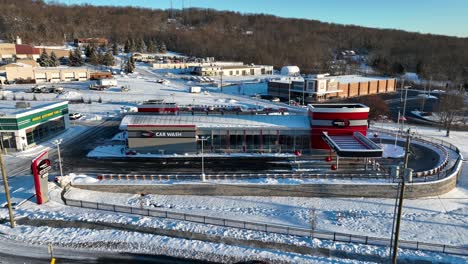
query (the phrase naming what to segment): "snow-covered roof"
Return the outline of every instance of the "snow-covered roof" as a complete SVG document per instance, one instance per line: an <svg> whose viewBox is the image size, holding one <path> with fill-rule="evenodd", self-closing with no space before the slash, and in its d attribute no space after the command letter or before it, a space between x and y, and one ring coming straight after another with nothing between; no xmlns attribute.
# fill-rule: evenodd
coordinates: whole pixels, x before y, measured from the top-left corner
<svg viewBox="0 0 468 264"><path fill-rule="evenodd" d="M126 130L129 125L195 125L198 129L209 128L242 128L285 129L310 129L309 119L307 115L227 115L223 116L191 115L126 115L123 119L120 125L120 130Z"/></svg>
<svg viewBox="0 0 468 264"><path fill-rule="evenodd" d="M386 77L370 76L352 75L348 75L332 76L326 75L328 76L313 76L306 78L311 80L320 79L333 80L342 84L345 83L350 83L365 82L381 80L393 79Z"/></svg>
<svg viewBox="0 0 468 264"><path fill-rule="evenodd" d="M283 83L300 82L304 82L304 78L300 76L291 76L287 77L283 77L276 79L269 80L272 82L279 83Z"/></svg>

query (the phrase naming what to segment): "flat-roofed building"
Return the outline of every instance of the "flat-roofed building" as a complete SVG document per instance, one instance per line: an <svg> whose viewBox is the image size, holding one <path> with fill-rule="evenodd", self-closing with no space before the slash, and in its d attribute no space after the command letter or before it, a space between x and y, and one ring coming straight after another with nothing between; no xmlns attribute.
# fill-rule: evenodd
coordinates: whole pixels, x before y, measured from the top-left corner
<svg viewBox="0 0 468 264"><path fill-rule="evenodd" d="M333 98L344 98L367 95L392 92L396 92L396 79L387 77L372 77L356 75L351 75L331 76L327 74L319 74L302 78L302 82L292 78L283 78L269 81L268 86L269 94L280 97L303 100L305 103L309 102L325 100Z"/></svg>
<svg viewBox="0 0 468 264"><path fill-rule="evenodd" d="M19 102L9 101L4 101L0 106L0 144L1 148L16 150L24 150L34 146L38 143L48 139L59 134L69 127L68 106L68 101L58 102L41 102L35 101L29 102L23 101Z"/></svg>
<svg viewBox="0 0 468 264"><path fill-rule="evenodd" d="M5 73L6 80L10 82L15 81L21 81L34 82L34 67L29 64L23 63L9 63L11 64L4 65L0 67L0 71L4 71Z"/></svg>
<svg viewBox="0 0 468 264"><path fill-rule="evenodd" d="M101 46L105 46L108 44L108 40L105 38L78 38L74 40L75 45L78 46L85 46L90 45Z"/></svg>
<svg viewBox="0 0 468 264"><path fill-rule="evenodd" d="M47 82L56 82L77 81L84 81L90 79L90 73L87 67L68 67L62 66L60 67L39 67L34 69L34 76L36 83Z"/></svg>
<svg viewBox="0 0 468 264"><path fill-rule="evenodd" d="M16 54L16 49L15 44L9 43L0 43L0 60L12 60Z"/></svg>
<svg viewBox="0 0 468 264"><path fill-rule="evenodd" d="M0 72L4 72L7 82L20 81L24 81L28 80L32 82L40 83L47 82L55 82L78 81L84 81L90 79L90 72L88 68L84 67L69 67L65 66L55 67L38 67L32 66L32 62L28 63L23 63L20 62L16 63L11 63L0 67Z"/></svg>
<svg viewBox="0 0 468 264"><path fill-rule="evenodd" d="M36 48L30 45L22 44L17 44L15 45L16 51L16 57L19 59L30 59L37 60L40 56L40 52L41 52L39 48Z"/></svg>
<svg viewBox="0 0 468 264"><path fill-rule="evenodd" d="M243 76L252 75L273 74L273 66L265 65L221 65L217 64L215 65L206 65L194 67L194 74L202 76Z"/></svg>

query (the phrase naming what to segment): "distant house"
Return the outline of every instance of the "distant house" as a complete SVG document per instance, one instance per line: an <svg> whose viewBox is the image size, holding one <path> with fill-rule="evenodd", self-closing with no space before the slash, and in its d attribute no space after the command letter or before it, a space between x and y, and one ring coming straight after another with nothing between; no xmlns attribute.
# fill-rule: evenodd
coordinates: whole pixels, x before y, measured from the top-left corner
<svg viewBox="0 0 468 264"><path fill-rule="evenodd" d="M58 59L59 58L65 57L68 58L70 50L61 48L40 48L41 50L41 54L44 51L50 56L53 51Z"/></svg>
<svg viewBox="0 0 468 264"><path fill-rule="evenodd" d="M78 46L85 46L90 45L101 46L105 46L108 44L108 40L105 38L78 38L74 40L75 45Z"/></svg>
<svg viewBox="0 0 468 264"><path fill-rule="evenodd" d="M30 59L37 60L40 56L40 54L41 50L32 46L24 44L15 44L16 53L16 57L19 59Z"/></svg>
<svg viewBox="0 0 468 264"><path fill-rule="evenodd" d="M0 60L12 60L15 55L16 55L16 51L15 44L11 43L0 43Z"/></svg>

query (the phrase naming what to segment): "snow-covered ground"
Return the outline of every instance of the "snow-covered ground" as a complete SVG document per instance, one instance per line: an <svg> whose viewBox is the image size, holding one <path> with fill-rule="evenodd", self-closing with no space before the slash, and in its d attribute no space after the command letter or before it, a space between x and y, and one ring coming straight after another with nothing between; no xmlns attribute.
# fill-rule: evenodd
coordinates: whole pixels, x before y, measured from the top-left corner
<svg viewBox="0 0 468 264"><path fill-rule="evenodd" d="M309 227L314 219L318 230L384 237L390 237L395 199L357 198L250 197L174 196L151 194L142 197L132 194L113 194L73 189L68 195L72 198L102 202L164 208L168 210L272 223ZM26 93L32 85L6 85L0 93L8 99L18 98L45 100L92 100L93 104L70 104L70 112L82 112L85 116L82 120L90 124L107 116L111 117L120 115L121 108L130 108L145 100L159 99L180 104L258 106L269 107L290 107L285 105L252 98L248 95L265 93L266 83L254 79L267 77L230 77L223 80L237 85L223 87L223 93L217 88L203 85L204 93L196 94L188 93L188 86L195 85L181 79L179 75L153 70L146 66L138 66L138 74L117 77L120 86L129 86L130 92L123 92L117 87L102 91L92 91L88 89L89 82L56 84L64 87L66 91L63 95ZM329 263L330 259L274 251L224 245L197 241L189 242L185 240L145 234L112 230L97 230L22 226L13 230L2 223L0 231L8 237L24 241L45 244L52 242L62 246L99 248L108 243L114 251L125 250L134 252L167 254L219 261L223 260L210 256L209 252L218 252L227 256L261 256L267 259L295 263ZM32 177L21 177L10 181L13 200L19 204L15 215L36 218L96 220L196 231L236 237L267 240L319 247L338 248L351 252L364 252L385 255L386 249L375 247L296 238L288 236L270 235L258 232L216 227L186 222L134 216L67 207L61 204L58 189L51 190L52 201L45 205L40 206L25 200L33 194ZM406 199L404 203L401 239L466 246L468 242L468 169L466 161L457 188L444 195L420 199ZM468 132L451 131L451 138L444 137L445 131L424 127L413 127L413 131L429 136L445 140L459 147L464 156L468 157ZM54 146L48 141L25 152L6 155L7 165L29 162L31 157ZM466 263L467 259L402 250L401 256L430 260L439 260L454 263ZM74 126L59 138L70 138L84 130L87 126ZM169 85L161 85L154 81L161 78L170 80ZM376 124L377 127L394 128L395 124ZM402 154L400 149L390 150L391 155ZM7 210L3 208L0 212L1 217L7 217ZM342 263L354 263L344 259ZM84 183L90 179L80 178ZM289 108L298 112L300 108ZM335 264L342 261L334 259ZM104 103L97 103L100 98Z"/></svg>
<svg viewBox="0 0 468 264"><path fill-rule="evenodd" d="M34 227L25 225L12 229L3 223L0 227L0 232L8 238L30 243L46 245L52 243L56 247L63 247L82 248L117 251L154 254L163 254L222 262L232 258L237 260L258 259L273 261L277 263L350 263L365 263L361 261L335 258L327 258L246 247L240 247L194 240L189 240L132 232L113 230L96 230L76 228L56 228L44 226ZM221 227L181 221L90 210L64 206L60 199L60 189L51 187L55 184L50 184L50 190L51 201L46 204L39 206L29 200L14 212L16 217L24 216L33 219L47 219L89 221L98 222L119 223L125 225L135 225L145 227L194 232L217 236L308 246L318 248L338 249L349 253L368 254L383 257L388 256L388 248L373 246L367 246L336 242L277 234L268 234L256 231ZM241 219L249 220L248 215L256 215L257 220L265 219L270 222L269 218L261 215L269 215L276 219L280 218L292 220L297 222L301 221L300 206L297 205L298 200L293 199L288 205L281 205L275 197L269 201L248 201L256 197L229 198L225 197L214 197L204 202L217 202L220 213L215 215L220 216L228 214ZM214 204L208 204L204 207L197 205L198 201L188 203L184 198L186 206L174 203L182 197L176 197L170 203L164 199L153 201L154 197L150 196L146 201L133 195L126 195L112 196L106 199L100 193L92 192L83 192L73 190L70 194L78 199L96 199L100 201L137 205L145 203L149 206L163 207L169 210L199 212L205 213ZM433 253L407 250L400 250L399 257L429 261L434 260L443 261L447 263L465 263L466 258ZM341 220L347 217L344 213L335 216L333 221L347 223ZM338 203L345 208L353 203L340 202L338 200L329 204ZM7 210L1 210L0 215L6 218ZM309 215L313 213L309 210L305 210L302 215ZM316 210L317 220L321 219L321 213ZM245 208L246 202L255 206ZM359 211L355 211L354 216L362 215ZM354 208L360 202L354 202ZM176 206L171 209L168 205Z"/></svg>

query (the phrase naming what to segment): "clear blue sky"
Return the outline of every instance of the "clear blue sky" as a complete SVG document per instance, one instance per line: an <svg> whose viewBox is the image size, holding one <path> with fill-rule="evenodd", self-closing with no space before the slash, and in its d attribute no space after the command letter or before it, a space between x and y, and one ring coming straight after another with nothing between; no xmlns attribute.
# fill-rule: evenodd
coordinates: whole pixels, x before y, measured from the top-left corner
<svg viewBox="0 0 468 264"><path fill-rule="evenodd" d="M416 32L464 37L468 37L468 0L172 0L173 7L179 9L183 6L188 7L197 7L236 11L243 13L260 13L271 14L283 17L290 17L311 19L342 24L352 24L380 28L393 28ZM171 0L54 0L58 2L69 4L81 4L86 3L96 5L137 6L162 9L170 8Z"/></svg>

